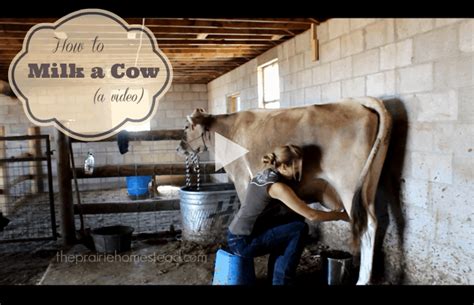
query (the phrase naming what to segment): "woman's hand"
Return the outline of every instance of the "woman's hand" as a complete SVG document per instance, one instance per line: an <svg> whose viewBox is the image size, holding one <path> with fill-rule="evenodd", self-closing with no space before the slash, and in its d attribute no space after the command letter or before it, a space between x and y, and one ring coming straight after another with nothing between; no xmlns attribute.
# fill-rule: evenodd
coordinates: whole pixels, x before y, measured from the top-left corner
<svg viewBox="0 0 474 305"><path fill-rule="evenodd" d="M348 222L350 222L350 218L344 209L340 210L342 211L336 212L334 212L338 214L335 216L339 218L335 220L342 220Z"/></svg>

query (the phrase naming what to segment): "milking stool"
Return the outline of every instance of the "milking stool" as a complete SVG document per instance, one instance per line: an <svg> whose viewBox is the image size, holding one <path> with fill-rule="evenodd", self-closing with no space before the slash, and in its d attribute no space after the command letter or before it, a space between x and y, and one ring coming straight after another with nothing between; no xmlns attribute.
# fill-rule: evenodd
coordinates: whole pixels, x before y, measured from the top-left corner
<svg viewBox="0 0 474 305"><path fill-rule="evenodd" d="M212 285L250 285L255 284L256 276L255 278L254 262L253 258L246 258L235 255L228 252L222 249L219 249L216 254L215 267L213 281Z"/></svg>

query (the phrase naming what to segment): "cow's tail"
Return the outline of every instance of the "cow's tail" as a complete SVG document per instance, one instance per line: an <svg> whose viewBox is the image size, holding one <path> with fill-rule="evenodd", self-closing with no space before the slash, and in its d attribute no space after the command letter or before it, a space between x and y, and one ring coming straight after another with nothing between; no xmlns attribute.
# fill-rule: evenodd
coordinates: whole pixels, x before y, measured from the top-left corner
<svg viewBox="0 0 474 305"><path fill-rule="evenodd" d="M364 98L360 98L355 100L364 106L376 112L378 116L378 129L375 141L360 175L352 202L351 216L352 232L352 245L355 252L359 250L361 236L367 228L368 218L368 209L365 198L360 198L366 194L362 192L363 187L372 168L375 159L382 145L388 144L391 128L391 119L390 115L383 104L381 100L369 97ZM375 218L375 214L370 216Z"/></svg>

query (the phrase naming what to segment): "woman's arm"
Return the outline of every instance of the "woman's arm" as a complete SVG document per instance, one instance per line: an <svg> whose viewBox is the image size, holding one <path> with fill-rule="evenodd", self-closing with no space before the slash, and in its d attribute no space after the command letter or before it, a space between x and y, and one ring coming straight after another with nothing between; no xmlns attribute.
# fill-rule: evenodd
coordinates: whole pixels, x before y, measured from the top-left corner
<svg viewBox="0 0 474 305"><path fill-rule="evenodd" d="M326 221L341 220L348 221L350 220L346 212L344 211L341 212L333 211L328 212L316 210L311 208L295 194L293 190L289 186L285 184L280 182L276 182L268 187L268 193L272 198L277 199L281 201L291 209L311 221L320 221L318 222Z"/></svg>

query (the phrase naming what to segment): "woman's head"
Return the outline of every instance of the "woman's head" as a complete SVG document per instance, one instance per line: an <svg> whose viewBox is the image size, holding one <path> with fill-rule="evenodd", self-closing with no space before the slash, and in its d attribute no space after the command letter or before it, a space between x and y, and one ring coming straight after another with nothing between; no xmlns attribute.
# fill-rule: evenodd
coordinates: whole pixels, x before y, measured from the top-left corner
<svg viewBox="0 0 474 305"><path fill-rule="evenodd" d="M262 162L269 165L273 166L277 170L285 177L289 179L293 178L294 179L300 181L302 173L302 168L303 152L300 147L295 145L290 144L288 145L280 146L276 148L273 152L266 155L262 158Z"/></svg>

